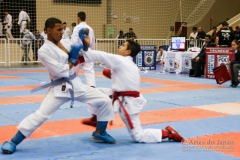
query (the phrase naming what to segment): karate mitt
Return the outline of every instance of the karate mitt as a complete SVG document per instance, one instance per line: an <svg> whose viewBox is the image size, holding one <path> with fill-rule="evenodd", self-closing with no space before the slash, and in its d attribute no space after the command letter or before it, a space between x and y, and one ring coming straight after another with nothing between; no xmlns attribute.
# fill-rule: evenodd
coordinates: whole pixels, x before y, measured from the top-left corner
<svg viewBox="0 0 240 160"><path fill-rule="evenodd" d="M104 76L110 79L111 79L111 70L107 68L104 68L102 73L103 73Z"/></svg>
<svg viewBox="0 0 240 160"><path fill-rule="evenodd" d="M83 48L83 45L79 43L76 43L72 45L71 48L69 55L69 62L72 62L70 63L75 64L77 62L80 50Z"/></svg>
<svg viewBox="0 0 240 160"><path fill-rule="evenodd" d="M87 44L87 42L85 40L85 35L88 36L89 34L89 29L87 28L82 28L81 30L80 28L79 34L78 32L79 37L81 40L83 44L83 50L86 51L88 50L89 44Z"/></svg>

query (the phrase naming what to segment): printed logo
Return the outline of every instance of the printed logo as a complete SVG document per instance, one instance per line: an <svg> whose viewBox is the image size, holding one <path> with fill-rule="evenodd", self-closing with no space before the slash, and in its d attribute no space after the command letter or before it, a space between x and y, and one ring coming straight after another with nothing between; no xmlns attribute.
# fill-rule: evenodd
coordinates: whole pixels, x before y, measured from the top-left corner
<svg viewBox="0 0 240 160"><path fill-rule="evenodd" d="M222 64L223 62L224 64L228 62L229 58L229 56L225 55L218 55L217 58L218 61L217 62L218 66Z"/></svg>
<svg viewBox="0 0 240 160"><path fill-rule="evenodd" d="M146 66L152 66L154 63L154 51L144 51L144 62Z"/></svg>

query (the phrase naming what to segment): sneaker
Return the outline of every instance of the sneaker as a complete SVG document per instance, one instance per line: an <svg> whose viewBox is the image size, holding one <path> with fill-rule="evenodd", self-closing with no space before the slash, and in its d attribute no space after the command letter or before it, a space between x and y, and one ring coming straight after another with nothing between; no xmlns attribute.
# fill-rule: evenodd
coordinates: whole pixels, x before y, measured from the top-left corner
<svg viewBox="0 0 240 160"><path fill-rule="evenodd" d="M3 143L1 148L4 154L10 154L14 153L16 149L16 145L11 141L7 141Z"/></svg>
<svg viewBox="0 0 240 160"><path fill-rule="evenodd" d="M169 140L173 140L177 142L183 142L184 140L184 138L176 131L170 126L168 126L165 128L169 133L169 138L168 136Z"/></svg>

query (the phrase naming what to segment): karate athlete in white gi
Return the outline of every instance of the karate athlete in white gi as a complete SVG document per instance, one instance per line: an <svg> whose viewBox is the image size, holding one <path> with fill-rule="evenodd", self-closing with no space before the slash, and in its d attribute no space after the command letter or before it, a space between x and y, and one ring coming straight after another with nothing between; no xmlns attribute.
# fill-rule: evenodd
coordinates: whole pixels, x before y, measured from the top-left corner
<svg viewBox="0 0 240 160"><path fill-rule="evenodd" d="M143 129L140 122L139 115L140 112L146 103L146 99L140 93L140 73L138 68L134 62L133 63L133 58L138 54L140 50L140 46L136 42L131 40L127 40L123 45L119 47L118 54L119 55L89 49L85 52L83 54L85 61L99 62L103 64L112 70L105 69L103 73L108 77L111 77L112 81L113 103L114 111L119 112L119 113L129 132L133 139L137 142L143 142L147 143L152 142L161 142L163 139L168 138L175 141L180 142L185 139L176 131L172 127L168 126L164 129ZM87 43L89 41L86 33L84 39ZM80 34L85 32L79 32L79 36L83 36Z"/></svg>
<svg viewBox="0 0 240 160"><path fill-rule="evenodd" d="M28 137L58 109L61 105L70 100L74 101L73 98L78 101L94 106L97 112L96 113L98 119L98 123L96 129L92 135L95 140L101 140L107 143L115 143L115 139L110 136L106 131L107 123L114 118L114 115L112 107L111 100L108 96L94 88L84 85L79 77L76 77L73 66L76 62L79 55L79 51L84 47L80 44L72 44L70 40L64 40L60 41L62 37L63 32L62 21L56 18L48 18L45 23L45 27L47 32L48 38L38 52L39 59L43 65L47 68L51 80L50 87L43 101L38 110L25 118L18 126L18 131L14 137L9 141L3 143L2 148L3 153L10 154L15 152L17 145L27 137Z"/></svg>
<svg viewBox="0 0 240 160"><path fill-rule="evenodd" d="M12 38L13 38L11 31L12 27L12 17L8 12L4 12L5 15L4 22L3 22L5 25L4 29L6 30L6 37L7 39Z"/></svg>
<svg viewBox="0 0 240 160"><path fill-rule="evenodd" d="M28 13L23 10L25 9L21 9L19 13L18 22L19 27L20 25L20 37L21 39L21 34L22 34L25 28L27 28L27 24L30 23L30 18L28 14L26 14Z"/></svg>
<svg viewBox="0 0 240 160"><path fill-rule="evenodd" d="M80 40L78 34L80 30L80 29L84 28L88 28L89 30L90 46L88 46L92 49L94 49L95 43L95 38L93 29L85 22L86 18L86 16L85 12L80 12L77 14L78 18L78 25L74 27L74 29L71 37L71 41L74 43L76 43L77 42L82 44L81 38ZM74 67L78 70L80 68L84 70L85 80L86 80L86 84L92 87L96 87L95 77L94 64L93 62L83 62L85 63L81 63Z"/></svg>

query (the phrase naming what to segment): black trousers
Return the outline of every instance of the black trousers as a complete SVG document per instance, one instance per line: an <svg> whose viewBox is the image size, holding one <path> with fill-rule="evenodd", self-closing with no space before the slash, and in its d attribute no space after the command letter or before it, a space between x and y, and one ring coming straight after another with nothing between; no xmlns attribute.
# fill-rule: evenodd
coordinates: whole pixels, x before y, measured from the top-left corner
<svg viewBox="0 0 240 160"><path fill-rule="evenodd" d="M191 59L192 65L192 70L194 70L194 72L193 76L200 76L204 74L204 71L205 59L201 59L198 61L197 62L194 58L192 61Z"/></svg>
<svg viewBox="0 0 240 160"><path fill-rule="evenodd" d="M232 80L232 83L237 82L238 82L238 75L240 68L240 64L238 62L232 61L231 60L230 66L231 70L230 68L231 72Z"/></svg>

